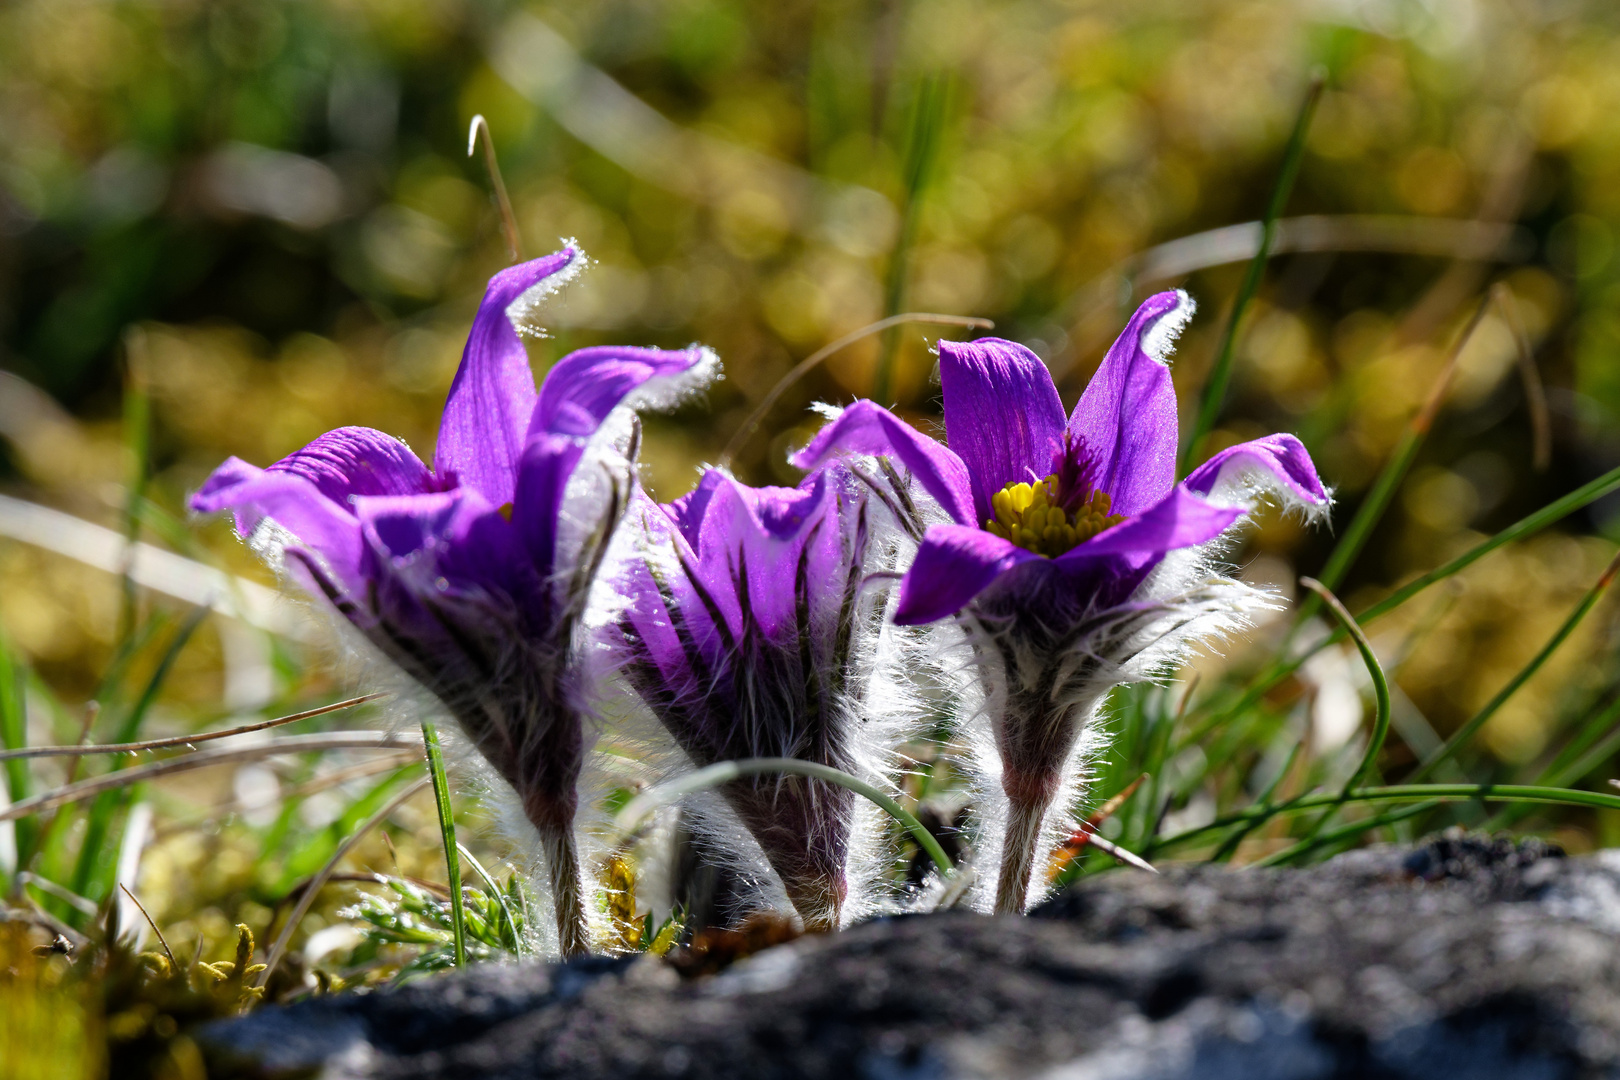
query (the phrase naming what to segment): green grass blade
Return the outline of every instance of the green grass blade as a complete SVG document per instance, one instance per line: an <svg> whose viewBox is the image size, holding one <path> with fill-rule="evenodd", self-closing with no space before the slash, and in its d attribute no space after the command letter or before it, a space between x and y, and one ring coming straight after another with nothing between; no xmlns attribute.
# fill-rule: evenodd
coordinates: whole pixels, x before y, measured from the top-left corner
<svg viewBox="0 0 1620 1080"><path fill-rule="evenodd" d="M1155 852L1181 846L1249 822L1261 822L1283 814L1301 813L1341 803L1420 802L1430 800L1437 802L1501 802L1572 806L1614 810L1620 810L1620 795L1535 785L1453 784L1404 784L1392 786L1356 789L1345 798L1340 792L1305 796L1274 806L1253 806L1212 822L1160 840L1152 847Z"/></svg>
<svg viewBox="0 0 1620 1080"><path fill-rule="evenodd" d="M179 656L201 624L212 611L207 605L199 605L192 610L173 636L139 696L114 736L113 742L124 743L135 741L150 709L159 694Z"/></svg>
<svg viewBox="0 0 1620 1080"><path fill-rule="evenodd" d="M1254 865L1262 867L1288 864L1314 851L1358 838L1367 832L1418 816L1431 810L1440 804L1435 801L1426 801L1383 813L1361 821L1347 823L1336 828L1302 840L1286 849L1258 861Z"/></svg>
<svg viewBox="0 0 1620 1080"><path fill-rule="evenodd" d="M1230 381L1232 362L1238 327L1261 282L1276 235L1276 226L1294 185L1303 158L1307 134L1325 83L1325 74L1318 72L1312 76L1285 149L1282 165L1263 218L1260 244L1235 297L1230 315L1224 328L1196 419L1181 452L1177 475L1186 475L1203 440L1213 428L1223 406Z"/></svg>
<svg viewBox="0 0 1620 1080"><path fill-rule="evenodd" d="M1620 696L1585 725L1581 732L1536 779L1538 785L1567 787L1585 778L1620 750L1620 727L1615 724L1620 718ZM1534 811L1531 807L1515 806L1499 811L1484 827L1492 831L1512 827Z"/></svg>
<svg viewBox="0 0 1620 1080"><path fill-rule="evenodd" d="M930 857L944 876L953 873L953 864L933 835L906 809L878 788L848 773L826 765L792 758L753 758L718 763L659 785L631 799L616 816L615 825L627 835L653 810L695 792L712 788L745 776L767 773L783 773L817 779L843 787L867 798L897 821Z"/></svg>
<svg viewBox="0 0 1620 1080"><path fill-rule="evenodd" d="M141 506L144 501L151 453L151 404L145 369L145 333L136 326L125 333L126 359L126 382L123 404L124 435L131 469L123 517L126 552L120 583L121 600L118 641L127 640L134 632L137 619L137 589L131 573L131 559L141 526Z"/></svg>
<svg viewBox="0 0 1620 1080"><path fill-rule="evenodd" d="M341 844L357 824L384 802L401 782L413 775L416 766L414 762L385 775L346 806L335 819L309 836L287 857L272 891L277 895L284 893L300 880L315 872Z"/></svg>
<svg viewBox="0 0 1620 1080"><path fill-rule="evenodd" d="M885 318L900 313L904 303L911 251L915 244L923 197L933 174L946 121L950 86L948 77L935 75L920 80L910 114L903 170L903 203L900 226L890 258L885 294ZM900 340L900 329L893 328L885 332L880 357L874 375L871 398L880 404L888 405L893 389L893 372Z"/></svg>
<svg viewBox="0 0 1620 1080"><path fill-rule="evenodd" d="M1620 488L1620 467L1605 474L1522 519L1434 570L1420 576L1357 615L1361 623L1369 622L1393 610L1432 585L1451 577L1502 546L1534 535L1580 509Z"/></svg>
<svg viewBox="0 0 1620 1080"><path fill-rule="evenodd" d="M1443 745L1425 759L1408 779L1415 783L1428 777L1436 766L1450 757L1473 737L1478 731L1545 663L1597 603L1620 569L1620 554L1618 554L1564 622L1540 650L1485 706L1449 737Z"/></svg>
<svg viewBox="0 0 1620 1080"><path fill-rule="evenodd" d="M453 813L441 746L435 725L425 720L421 725L428 768L430 773L446 860L452 919L455 962L457 966L466 966L466 926L464 904L461 887L460 859L456 840Z"/></svg>
<svg viewBox="0 0 1620 1080"><path fill-rule="evenodd" d="M1431 429L1463 349L1472 337L1490 306L1492 294L1488 293L1476 307L1469 321L1456 337L1442 370L1424 404L1409 423L1389 461L1381 471L1318 576L1329 589L1337 589L1365 546L1406 476ZM1295 625L1315 612L1316 598L1312 597L1300 605Z"/></svg>
<svg viewBox="0 0 1620 1080"><path fill-rule="evenodd" d="M1454 576L1488 554L1507 544L1531 537L1620 488L1620 468L1616 468L1516 522L1439 567L1415 579L1358 614L1358 621L1365 624L1391 612L1433 585ZM1274 661L1253 678L1236 701L1215 710L1193 727L1192 732L1176 744L1176 752L1201 739L1207 732L1253 707L1268 692L1297 670L1304 662L1321 650L1344 639L1345 631L1341 628L1294 658Z"/></svg>
<svg viewBox="0 0 1620 1080"><path fill-rule="evenodd" d="M497 908L501 917L501 925L499 929L501 936L500 944L518 956L523 956L523 940L516 919L508 901L506 893L490 873L465 845L457 841L456 846L461 858L465 859L485 884L486 893ZM517 879L514 874L512 884L516 885Z"/></svg>
<svg viewBox="0 0 1620 1080"><path fill-rule="evenodd" d="M1355 789L1373 770L1389 731L1391 715L1391 703L1387 679L1380 663L1363 631L1337 597L1320 582L1312 578L1302 577L1299 582L1320 598L1354 640L1370 675L1375 695L1375 715L1373 732L1362 761L1347 779L1341 791L1339 800L1323 812L1296 848L1304 849L1309 847ZM1272 856L1260 864L1267 865L1281 856Z"/></svg>
<svg viewBox="0 0 1620 1080"><path fill-rule="evenodd" d="M0 745L12 750L21 749L27 745L27 721L23 679L6 640L0 638ZM34 818L24 818L13 823L17 871L27 869L38 839L39 821ZM26 760L14 759L5 762L8 801L13 803L29 797L32 791L30 771Z"/></svg>
<svg viewBox="0 0 1620 1080"><path fill-rule="evenodd" d="M1300 582L1319 596L1354 640L1373 683L1375 698L1375 717L1373 733L1363 760L1344 786L1343 794L1348 795L1355 786L1364 781L1375 766L1377 758L1388 735L1391 717L1391 702L1387 678L1364 632L1350 613L1325 585L1310 577L1301 577Z"/></svg>
<svg viewBox="0 0 1620 1080"><path fill-rule="evenodd" d="M1620 719L1620 695L1611 703L1583 725L1580 733L1564 748L1538 777L1535 783L1556 786L1567 786L1585 777L1594 768L1610 755L1620 738L1620 727L1615 726Z"/></svg>
<svg viewBox="0 0 1620 1080"><path fill-rule="evenodd" d="M104 792L96 797L87 814L86 825L70 887L72 891L98 902L110 891L120 837L113 827L116 818L131 801L135 791L126 788ZM152 674L118 730L114 742L133 742L179 656L210 611L206 605L200 605L191 612L172 637ZM109 764L114 771L123 768L123 760L115 757Z"/></svg>

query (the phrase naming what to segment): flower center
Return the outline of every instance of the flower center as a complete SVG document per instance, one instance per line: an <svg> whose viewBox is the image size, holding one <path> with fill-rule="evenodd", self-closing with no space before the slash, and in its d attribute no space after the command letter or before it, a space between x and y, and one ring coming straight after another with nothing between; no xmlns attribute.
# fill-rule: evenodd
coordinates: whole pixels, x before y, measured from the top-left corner
<svg viewBox="0 0 1620 1080"><path fill-rule="evenodd" d="M1034 484L1020 482L1008 485L991 497L995 518L985 522L984 529L1033 553L1049 557L1061 555L1087 539L1124 520L1124 516L1110 514L1111 498L1105 491L1079 491L1066 499L1060 488L1058 474L1053 474ZM1061 503L1071 504L1072 510L1066 511Z"/></svg>

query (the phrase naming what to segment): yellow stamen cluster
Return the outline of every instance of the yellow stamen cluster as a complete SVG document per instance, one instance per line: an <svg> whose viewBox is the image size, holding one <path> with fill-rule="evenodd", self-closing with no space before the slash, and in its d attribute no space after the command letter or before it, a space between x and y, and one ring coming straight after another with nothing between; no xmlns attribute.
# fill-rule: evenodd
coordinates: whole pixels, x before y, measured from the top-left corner
<svg viewBox="0 0 1620 1080"><path fill-rule="evenodd" d="M1111 499L1105 492L1096 491L1070 514L1057 505L1057 477L1053 475L1033 485L1026 483L1009 484L993 496L992 503L996 517L984 523L986 530L1029 551L1049 557L1058 556L1124 519L1122 515L1110 515Z"/></svg>

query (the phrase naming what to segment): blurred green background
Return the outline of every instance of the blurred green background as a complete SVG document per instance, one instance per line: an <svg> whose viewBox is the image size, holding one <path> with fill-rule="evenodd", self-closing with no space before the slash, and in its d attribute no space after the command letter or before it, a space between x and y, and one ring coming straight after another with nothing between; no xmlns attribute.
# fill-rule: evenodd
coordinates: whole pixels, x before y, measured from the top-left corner
<svg viewBox="0 0 1620 1080"><path fill-rule="evenodd" d="M1620 391L1620 10L1601 0L1405 0L1060 2L629 0L525 5L454 0L11 0L0 13L0 483L6 493L121 531L134 475L142 539L271 584L224 523L187 526L183 499L227 453L264 465L336 425L367 424L401 436L430 461L438 415L484 281L509 261L482 158L466 155L469 119L487 116L527 256L576 237L595 263L546 313L551 336L531 342L537 370L581 344L710 344L728 376L701 402L647 424L646 481L664 499L686 490L782 374L818 347L897 310L982 316L1050 362L1070 403L1135 302L1158 287L1185 286L1203 305L1174 362L1186 425L1253 241L1220 229L1261 216L1311 70L1327 78L1279 249L1239 338L1235 381L1215 444L1283 429L1300 434L1337 495L1340 530L1440 371L1447 346L1492 280L1511 291L1470 342L1424 454L1342 591L1354 609L1620 461ZM1488 560L1376 628L1375 641L1400 681L1391 766L1468 718L1537 649L1612 554L1620 506L1608 501ZM20 542L11 504L0 516L0 627L46 689L73 708L95 694L121 635L118 578L43 544ZM213 621L179 657L147 727L156 735L275 704L331 701L355 675L317 644L242 645L227 619ZM746 481L793 483L783 452L814 429L806 404L876 392L922 424L938 419L927 328L914 325L841 351L785 395L735 460ZM1565 719L1615 691L1614 614L1606 603L1483 732L1487 767L1525 766L1547 756ZM1364 718L1365 677L1353 652L1329 651L1267 699L1277 711L1304 710L1319 749L1346 744ZM1270 515L1234 557L1249 578L1293 594L1295 574L1317 570L1334 536ZM1538 463L1515 337L1523 332L1545 385L1552 455ZM1620 841L1620 822L1584 812L1548 820L1570 847ZM71 741L77 720L34 703L32 741ZM1241 644L1205 671L1249 662ZM205 845L171 865L203 865Z"/></svg>

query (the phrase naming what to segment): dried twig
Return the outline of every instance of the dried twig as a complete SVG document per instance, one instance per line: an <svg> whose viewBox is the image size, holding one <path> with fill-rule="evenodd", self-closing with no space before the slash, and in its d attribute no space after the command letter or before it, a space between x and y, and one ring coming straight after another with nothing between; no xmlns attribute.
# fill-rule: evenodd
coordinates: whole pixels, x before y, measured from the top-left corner
<svg viewBox="0 0 1620 1080"><path fill-rule="evenodd" d="M181 772L218 765L257 760L273 756L342 749L412 749L420 747L420 742L404 736L378 732L332 732L282 738L254 746L198 751L178 757L131 768L60 787L12 804L0 811L0 821L14 820L111 790Z"/></svg>
<svg viewBox="0 0 1620 1080"><path fill-rule="evenodd" d="M121 744L89 745L85 744L31 747L0 752L0 760L27 758L133 753L201 743L284 725L352 707L387 696L387 693L373 693L285 716L225 730Z"/></svg>
<svg viewBox="0 0 1620 1080"><path fill-rule="evenodd" d="M171 967L171 971L176 972L180 970L175 956L155 921L145 907L127 886L120 882L119 887L137 908L146 920L153 931L168 958Z"/></svg>

